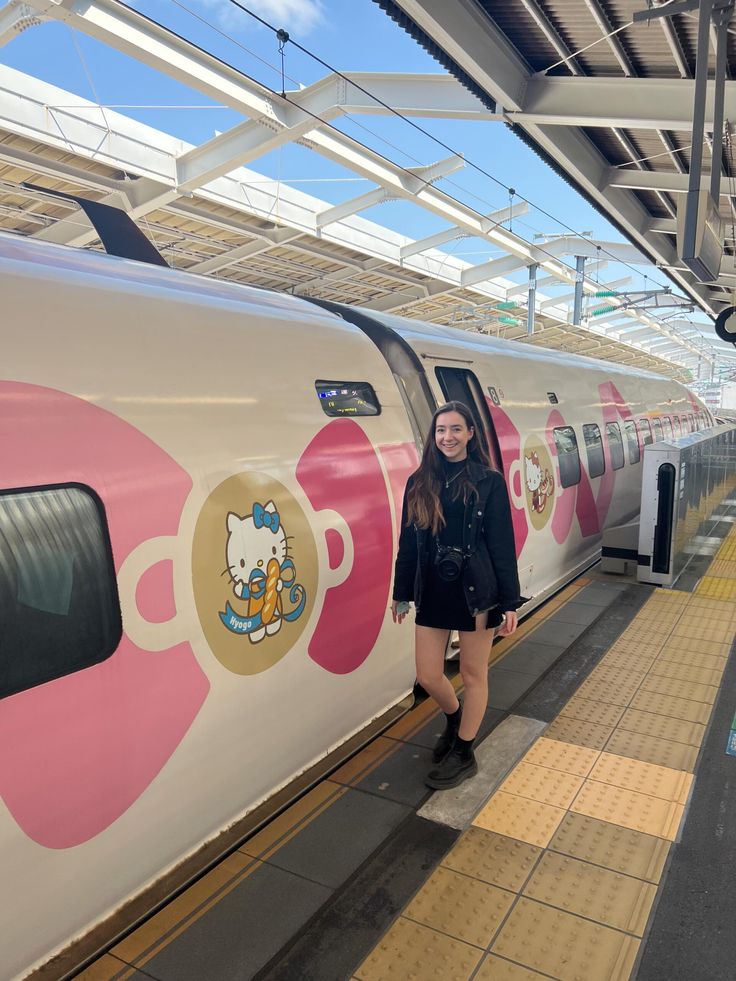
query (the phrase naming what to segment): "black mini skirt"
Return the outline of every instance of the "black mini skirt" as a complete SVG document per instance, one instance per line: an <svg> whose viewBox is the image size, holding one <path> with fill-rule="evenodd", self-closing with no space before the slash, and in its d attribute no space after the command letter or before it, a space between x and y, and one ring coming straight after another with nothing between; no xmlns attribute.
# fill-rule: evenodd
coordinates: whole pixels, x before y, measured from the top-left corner
<svg viewBox="0 0 736 981"><path fill-rule="evenodd" d="M415 624L432 628L472 632L476 631L476 619L469 611L460 579L450 582L444 581L438 576L434 567L429 568L426 580L423 584L421 607L416 614ZM497 627L503 622L502 612L498 607L494 607L487 612L486 630Z"/></svg>

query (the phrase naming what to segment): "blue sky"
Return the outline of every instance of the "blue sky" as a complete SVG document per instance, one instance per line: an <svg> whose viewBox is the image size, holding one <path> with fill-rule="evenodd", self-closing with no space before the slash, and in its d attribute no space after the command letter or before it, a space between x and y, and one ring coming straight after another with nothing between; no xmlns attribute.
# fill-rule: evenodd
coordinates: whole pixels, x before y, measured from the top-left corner
<svg viewBox="0 0 736 981"><path fill-rule="evenodd" d="M28 30L0 50L2 62L106 106L125 106L120 111L195 144L241 121L239 116L169 78L59 23L50 23ZM514 220L514 230L531 240L536 233L555 234L572 229L592 231L595 238L622 241L617 232L504 125L492 122L420 120L421 126L491 174L495 181L468 166L437 185L482 213L506 206L510 197L503 185L512 185L518 194L550 213L550 217L533 207L527 216ZM338 70L349 71L438 73L439 65L370 0L243 0L243 4L270 22L289 31L292 37ZM275 35L227 0L134 0L132 6L270 87L280 89L279 56ZM372 185L320 156L296 145L283 148L248 165L266 176L279 179L334 204L367 191ZM399 119L360 115L339 121L342 131L404 166L431 163L448 155L446 150ZM390 202L365 212L363 216L413 237L423 237L446 226L439 218L406 202ZM312 83L328 73L323 66L287 44L286 57L287 89ZM445 248L470 262L480 262L500 254L484 241L465 238ZM635 276L630 288L643 288L642 275L612 264L602 275L605 280L629 274ZM668 283L664 275L650 267L649 282Z"/></svg>

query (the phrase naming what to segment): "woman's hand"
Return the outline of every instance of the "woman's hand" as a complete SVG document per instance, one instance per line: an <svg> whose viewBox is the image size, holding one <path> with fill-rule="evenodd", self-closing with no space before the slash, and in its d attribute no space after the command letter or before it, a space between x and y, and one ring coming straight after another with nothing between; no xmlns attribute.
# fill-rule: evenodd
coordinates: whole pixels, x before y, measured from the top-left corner
<svg viewBox="0 0 736 981"><path fill-rule="evenodd" d="M391 605L391 610L393 622L401 624L409 611L409 604L404 601L393 601Z"/></svg>
<svg viewBox="0 0 736 981"><path fill-rule="evenodd" d="M518 624L518 615L516 611L506 611L505 616L505 621L497 631L497 636L510 636L516 631Z"/></svg>

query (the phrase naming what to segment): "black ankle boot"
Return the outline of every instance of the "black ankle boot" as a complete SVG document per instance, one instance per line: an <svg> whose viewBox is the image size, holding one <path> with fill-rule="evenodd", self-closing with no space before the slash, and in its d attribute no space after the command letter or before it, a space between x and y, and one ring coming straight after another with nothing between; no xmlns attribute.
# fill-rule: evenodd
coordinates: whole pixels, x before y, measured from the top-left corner
<svg viewBox="0 0 736 981"><path fill-rule="evenodd" d="M430 771L425 780L426 784L434 789L448 789L457 786L465 780L475 775L478 771L477 763L472 748L472 740L463 740L456 737L455 744L436 769Z"/></svg>
<svg viewBox="0 0 736 981"><path fill-rule="evenodd" d="M438 738L433 751L433 761L437 763L441 762L454 746L460 724L462 712L462 703L460 703L457 710L451 714L445 713L446 721L446 727L444 733Z"/></svg>

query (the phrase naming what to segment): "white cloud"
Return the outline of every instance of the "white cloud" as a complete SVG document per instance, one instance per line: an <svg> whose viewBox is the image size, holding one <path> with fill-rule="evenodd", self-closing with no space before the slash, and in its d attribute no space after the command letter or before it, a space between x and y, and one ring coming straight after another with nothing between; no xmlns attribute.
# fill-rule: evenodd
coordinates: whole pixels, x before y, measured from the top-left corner
<svg viewBox="0 0 736 981"><path fill-rule="evenodd" d="M308 34L324 20L324 9L321 0L243 0L245 6L277 28L283 28L296 37ZM220 25L233 32L247 29L256 22L229 0L199 0L200 4L216 13Z"/></svg>

